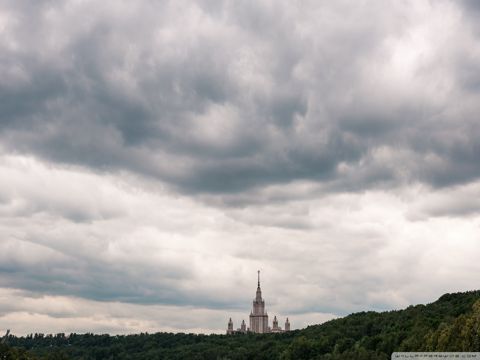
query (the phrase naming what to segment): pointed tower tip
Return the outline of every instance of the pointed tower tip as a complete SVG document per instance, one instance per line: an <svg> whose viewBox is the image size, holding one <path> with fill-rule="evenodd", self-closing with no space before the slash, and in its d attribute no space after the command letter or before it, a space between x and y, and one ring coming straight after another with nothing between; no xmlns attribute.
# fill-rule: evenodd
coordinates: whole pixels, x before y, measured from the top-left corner
<svg viewBox="0 0 480 360"><path fill-rule="evenodd" d="M258 276L258 287L260 287L260 270L257 270Z"/></svg>

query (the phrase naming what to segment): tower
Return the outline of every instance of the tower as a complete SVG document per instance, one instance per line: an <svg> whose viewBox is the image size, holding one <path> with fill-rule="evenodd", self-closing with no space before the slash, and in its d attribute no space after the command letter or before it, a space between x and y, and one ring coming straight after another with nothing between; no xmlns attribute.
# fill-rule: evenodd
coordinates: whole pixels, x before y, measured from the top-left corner
<svg viewBox="0 0 480 360"><path fill-rule="evenodd" d="M253 308L250 315L250 331L257 333L265 333L269 331L268 326L268 315L265 311L265 303L263 299L262 300L262 295L260 285L260 272L258 269L258 281L257 285L256 296L253 302Z"/></svg>
<svg viewBox="0 0 480 360"><path fill-rule="evenodd" d="M243 333L246 333L247 329L246 331L246 324L244 320L242 320L240 331Z"/></svg>
<svg viewBox="0 0 480 360"><path fill-rule="evenodd" d="M285 327L285 331L290 331L290 325L288 317L286 318Z"/></svg>
<svg viewBox="0 0 480 360"><path fill-rule="evenodd" d="M279 330L277 317L275 315L273 321L272 331L275 332Z"/></svg>
<svg viewBox="0 0 480 360"><path fill-rule="evenodd" d="M229 334L233 334L234 330L233 329L233 322L231 318L230 317L228 324L227 331L227 335Z"/></svg>

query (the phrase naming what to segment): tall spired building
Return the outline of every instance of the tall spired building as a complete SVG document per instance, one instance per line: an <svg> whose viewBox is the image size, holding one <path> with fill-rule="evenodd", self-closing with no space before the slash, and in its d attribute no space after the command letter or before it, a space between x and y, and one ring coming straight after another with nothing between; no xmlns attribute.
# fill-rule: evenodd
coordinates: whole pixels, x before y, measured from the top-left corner
<svg viewBox="0 0 480 360"><path fill-rule="evenodd" d="M250 331L257 333L264 333L269 332L268 323L268 315L265 311L265 303L263 299L262 300L262 295L260 285L260 271L258 271L258 281L257 285L256 296L253 302L253 308L250 314Z"/></svg>
<svg viewBox="0 0 480 360"><path fill-rule="evenodd" d="M250 326L247 330L244 320L240 328L234 331L232 319L230 317L228 324L227 330L227 334L242 333L246 333L247 331L257 333L282 332L286 331L290 331L290 324L287 317L285 324L285 329L283 330L278 326L278 322L276 316L274 317L273 326L272 328L269 327L268 322L268 315L265 309L265 302L262 297L262 294L260 284L260 271L258 271L258 278L256 294L255 298L253 301L253 307L250 314Z"/></svg>

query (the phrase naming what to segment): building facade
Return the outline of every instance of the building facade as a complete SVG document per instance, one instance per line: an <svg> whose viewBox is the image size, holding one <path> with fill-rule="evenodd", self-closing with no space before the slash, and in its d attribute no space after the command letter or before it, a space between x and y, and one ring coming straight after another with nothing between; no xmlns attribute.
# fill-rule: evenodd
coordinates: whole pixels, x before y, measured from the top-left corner
<svg viewBox="0 0 480 360"><path fill-rule="evenodd" d="M262 333L279 332L290 331L290 324L288 318L286 319L285 326L284 330L278 326L278 321L275 315L273 322L272 327L269 326L268 319L268 313L266 312L264 299L262 298L262 294L260 284L260 271L258 271L258 278L256 294L253 304L251 312L249 318L249 328L247 328L244 319L242 321L241 327L234 331L232 319L230 318L228 323L227 330L227 334L242 333L250 332L257 333Z"/></svg>

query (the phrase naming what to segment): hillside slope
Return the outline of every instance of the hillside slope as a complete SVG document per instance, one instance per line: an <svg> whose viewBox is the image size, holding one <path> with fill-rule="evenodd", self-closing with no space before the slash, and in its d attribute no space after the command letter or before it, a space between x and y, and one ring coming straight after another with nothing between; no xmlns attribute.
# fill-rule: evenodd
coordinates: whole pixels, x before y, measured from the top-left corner
<svg viewBox="0 0 480 360"><path fill-rule="evenodd" d="M206 335L162 333L119 336L84 334L72 334L68 336L61 334L44 336L40 334L26 337L9 336L9 345L19 350L27 350L30 356L47 359L226 359L389 359L392 351L480 351L480 291L472 291L463 293L445 294L432 304L411 306L404 310L384 312L365 312L357 313L319 325L310 326L304 329L283 334L243 335Z"/></svg>

